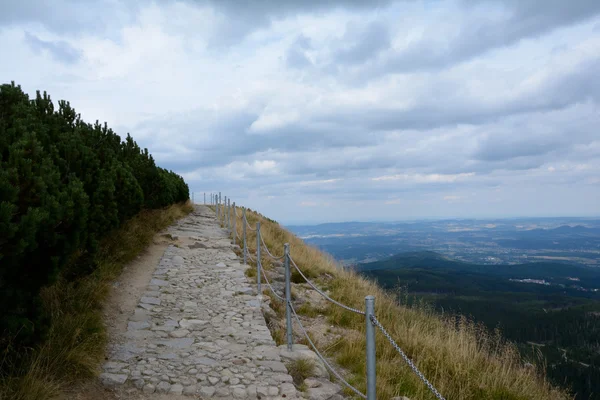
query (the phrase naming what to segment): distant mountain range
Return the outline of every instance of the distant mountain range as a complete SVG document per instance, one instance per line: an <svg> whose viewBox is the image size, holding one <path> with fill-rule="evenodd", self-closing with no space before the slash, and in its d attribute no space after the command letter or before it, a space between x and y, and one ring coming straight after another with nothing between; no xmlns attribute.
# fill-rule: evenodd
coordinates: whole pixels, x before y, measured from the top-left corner
<svg viewBox="0 0 600 400"><path fill-rule="evenodd" d="M429 250L437 252L458 260L479 264L520 264L536 261L567 262L600 267L600 221L596 219L536 218L530 219L476 220L452 220L375 223L354 222L325 224L312 226L292 226L288 228L309 243L316 246L332 255L346 265L351 265L376 261L404 252Z"/></svg>

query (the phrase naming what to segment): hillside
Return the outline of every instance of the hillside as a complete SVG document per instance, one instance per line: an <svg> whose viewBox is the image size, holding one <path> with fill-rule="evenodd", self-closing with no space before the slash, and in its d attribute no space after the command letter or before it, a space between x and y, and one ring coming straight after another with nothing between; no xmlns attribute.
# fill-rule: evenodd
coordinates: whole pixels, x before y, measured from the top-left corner
<svg viewBox="0 0 600 400"><path fill-rule="evenodd" d="M376 296L376 316L422 372L447 399L567 399L567 394L551 386L541 374L542 370L526 366L515 346L503 340L500 336L464 319L457 320L451 316L440 316L431 309L414 304L398 303L396 296L352 271L341 269L336 262L315 248L309 246L275 222L247 209L247 216L250 226L254 226L257 221L261 221L261 231L267 247L277 254L282 254L284 242L290 243L292 257L309 278L314 281L333 298L355 308L364 309L364 299L367 294ZM360 390L365 390L364 317L350 313L331 303L320 303L300 276L292 275L294 306L303 309L302 317L317 345L331 360L347 371L347 379ZM415 399L432 399L433 395L413 373L399 355L381 335L377 335L377 397L384 399L400 395ZM282 340L283 307L276 299L270 298L270 302L275 308L278 320L271 323L273 335ZM276 280L280 266L263 255L262 262L272 280ZM248 246L253 255L256 250L256 235L249 230ZM242 236L242 220L239 214L236 219L237 235ZM266 288L263 294L272 297Z"/></svg>
<svg viewBox="0 0 600 400"><path fill-rule="evenodd" d="M376 280L380 285L412 302L423 301L433 305L436 310L445 314L460 313L486 325L489 330L499 328L504 336L519 344L522 355L542 366L547 362L547 375L556 383L567 387L581 399L598 399L596 389L600 384L600 355L597 339L600 334L600 319L597 315L600 310L600 270L571 264L545 262L510 265L478 265L451 260L433 252L412 252L399 254L385 260L361 265L357 267L362 275ZM538 343L537 350L533 351L531 343ZM544 355L540 360L536 353Z"/></svg>

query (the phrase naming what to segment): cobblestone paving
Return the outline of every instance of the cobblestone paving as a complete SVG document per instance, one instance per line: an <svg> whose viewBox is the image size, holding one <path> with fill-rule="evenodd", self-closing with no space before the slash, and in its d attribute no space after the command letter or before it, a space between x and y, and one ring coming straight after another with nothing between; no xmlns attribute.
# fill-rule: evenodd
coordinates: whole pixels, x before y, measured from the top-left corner
<svg viewBox="0 0 600 400"><path fill-rule="evenodd" d="M152 398L152 393L168 393L176 395L192 395L203 398L273 399L296 399L297 394L265 322L254 290L243 273L247 267L241 264L234 252L225 231L218 226L214 213L205 206L196 206L195 211L168 230L171 235L178 237L186 246L168 246L134 313L129 319L127 331L122 342L112 344L109 350L109 360L104 364L101 379L108 386L132 385Z"/></svg>

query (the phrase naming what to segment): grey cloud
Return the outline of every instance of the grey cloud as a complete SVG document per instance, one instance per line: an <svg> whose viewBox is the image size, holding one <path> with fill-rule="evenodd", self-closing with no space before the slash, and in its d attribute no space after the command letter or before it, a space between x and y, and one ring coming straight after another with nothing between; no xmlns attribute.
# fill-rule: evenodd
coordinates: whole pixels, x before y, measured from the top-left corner
<svg viewBox="0 0 600 400"><path fill-rule="evenodd" d="M306 55L305 51L310 49L311 47L310 39L303 35L299 35L294 42L289 48L286 55L286 62L289 67L294 68L303 68L313 65Z"/></svg>
<svg viewBox="0 0 600 400"><path fill-rule="evenodd" d="M477 98L470 98L464 95L461 89L461 82L444 80L432 81L427 92L420 97L414 106L407 109L398 110L384 105L359 109L347 109L316 116L328 120L336 119L352 125L362 125L365 129L380 131L404 129L429 129L445 126L453 126L461 124L480 124L497 120L506 116L524 114L533 112L559 110L575 104L587 101L600 102L600 83L596 78L600 65L600 57L582 63L568 72L548 78L540 86L507 101L496 103L483 102Z"/></svg>
<svg viewBox="0 0 600 400"><path fill-rule="evenodd" d="M354 23L349 23L344 36L335 46L333 57L336 63L349 64L357 64L365 62L375 56L383 50L389 48L390 44L390 35L386 26L378 22L372 22L357 33Z"/></svg>
<svg viewBox="0 0 600 400"><path fill-rule="evenodd" d="M45 41L28 32L25 32L25 41L34 51L41 52L48 52L52 57L58 61L70 64L76 63L81 58L82 54L80 50L74 48L66 42L62 41Z"/></svg>
<svg viewBox="0 0 600 400"><path fill-rule="evenodd" d="M250 33L260 28L268 27L273 20L286 17L291 15L337 9L358 10L372 10L389 5L394 0L331 0L327 1L319 0L255 0L249 1L227 0L186 0L193 4L209 4L224 15L228 22L220 27L212 38L211 43L218 46L229 46L239 42ZM403 2L416 0L399 0Z"/></svg>
<svg viewBox="0 0 600 400"><path fill-rule="evenodd" d="M450 173L473 172L485 174L495 170L522 171L537 168L551 160L577 159L581 155L573 150L575 146L588 144L596 138L597 119L587 117L595 114L600 100L600 89L593 79L598 69L599 58L582 64L568 73L543 82L537 89L508 101L488 104L460 96L460 82L448 83L431 81L432 92L416 99L416 105L409 110L398 110L380 105L375 107L349 108L334 107L306 113L302 120L286 126L257 134L248 130L261 114L260 110L221 114L200 110L181 116L153 119L133 129L134 138L139 130L154 138L147 144L154 153L166 140L153 132L187 132L186 144L191 153L187 155L165 150L156 158L170 168L185 171L226 165L234 161L274 159L285 177L311 176L323 179L355 176L376 171L416 169L422 173ZM429 136L435 137L463 125L475 127L450 141L435 142L425 148L414 145ZM386 131L406 131L401 141L391 142L386 138ZM200 130L204 132L197 141L193 136ZM577 124L578 115L585 117Z"/></svg>
<svg viewBox="0 0 600 400"><path fill-rule="evenodd" d="M209 110L194 110L194 112L173 116L153 118L140 123L128 130L136 138L136 132L146 139L139 140L140 144L147 147L154 153L158 152L157 157L169 168L188 171L198 168L218 165L222 166L237 160L265 151L289 152L316 151L326 149L344 148L350 146L364 146L372 144L372 139L362 135L360 130L337 124L323 123L311 123L311 121L302 121L280 128L258 134L250 132L251 124L258 119L260 113L245 111L217 115ZM193 152L189 156L167 151L163 144L166 139L160 132L180 132L185 140L187 149Z"/></svg>
<svg viewBox="0 0 600 400"><path fill-rule="evenodd" d="M130 22L135 20L140 3L135 1L87 0L89 1L67 0L43 1L31 0L23 0L13 1L0 1L0 28L17 24L40 24L49 30L60 33L87 32L96 32L100 31L107 35L113 34L110 27L121 22Z"/></svg>
<svg viewBox="0 0 600 400"><path fill-rule="evenodd" d="M38 23L52 31L61 33L76 32L102 32L107 35L113 34L111 27L119 24L135 21L141 7L148 4L140 0L123 0L119 1L103 0L57 0L52 2L32 0L24 0L14 1L0 1L0 27L23 23ZM229 46L237 43L250 33L260 28L268 27L273 19L282 18L296 13L311 12L340 8L352 10L363 9L375 9L389 4L392 0L333 0L329 1L315 0L259 0L249 1L227 0L182 0L191 5L208 5L224 16L225 22L215 32L210 41L212 46ZM173 4L177 0L166 0L161 4ZM117 19L115 11L119 11Z"/></svg>
<svg viewBox="0 0 600 400"><path fill-rule="evenodd" d="M546 132L539 134L531 134L527 127L522 127L523 131L528 133L518 132L519 127L515 127L516 132L513 132L511 136L498 134L488 136L480 142L474 155L478 160L491 161L511 160L511 163L515 163L515 158L538 156L543 156L553 152L564 152L578 141L581 137L570 135L565 132L554 136L551 132Z"/></svg>
<svg viewBox="0 0 600 400"><path fill-rule="evenodd" d="M368 79L388 73L438 69L464 61L496 48L509 46L525 38L536 37L558 28L591 18L600 14L600 2L593 0L583 0L575 2L567 2L560 0L549 0L542 3L535 0L487 0L473 1L461 0L462 5L466 11L471 7L492 6L502 6L508 9L511 17L501 20L487 20L481 15L474 15L462 25L460 31L455 35L440 39L440 30L435 26L428 27L419 40L413 41L409 46L399 51L391 49L383 56L382 60L359 73L359 79ZM368 45L367 38L364 45Z"/></svg>
<svg viewBox="0 0 600 400"><path fill-rule="evenodd" d="M337 8L343 8L359 10L362 9L373 9L390 4L393 0L373 0L369 1L359 0L330 0L326 1L320 0L254 0L241 2L237 0L210 0L207 2L229 14L244 14L248 16L253 16L262 15L272 17L278 17L287 15L293 13L306 12ZM198 3L204 3L204 1L198 0L189 0Z"/></svg>

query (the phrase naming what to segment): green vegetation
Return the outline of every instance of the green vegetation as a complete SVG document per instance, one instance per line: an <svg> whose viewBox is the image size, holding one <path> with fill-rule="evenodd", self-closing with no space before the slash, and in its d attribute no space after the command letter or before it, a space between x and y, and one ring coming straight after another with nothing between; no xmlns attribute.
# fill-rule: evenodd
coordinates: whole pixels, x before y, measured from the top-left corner
<svg viewBox="0 0 600 400"><path fill-rule="evenodd" d="M417 300L431 304L436 310L447 315L460 314L482 323L490 329L499 328L503 336L517 343L522 356L530 362L545 368L547 376L554 382L567 388L580 399L599 399L600 372L600 293L592 290L600 287L600 270L573 265L543 262L517 265L478 265L453 261L431 252L401 253L389 259L360 266L363 275L376 279L382 286L399 294L399 302L412 304ZM509 279L544 279L547 284L525 283Z"/></svg>
<svg viewBox="0 0 600 400"><path fill-rule="evenodd" d="M104 336L99 304L106 292L107 280L115 277L123 264L141 251L158 229L162 229L189 208L183 204L189 197L188 187L180 176L158 167L146 149L142 150L129 135L124 141L105 125L84 123L68 102L60 101L56 110L49 96L38 93L32 101L15 83L0 86L0 346L3 350L0 362L0 398L43 399L56 392L61 385L91 375L103 351Z"/></svg>
<svg viewBox="0 0 600 400"><path fill-rule="evenodd" d="M108 235L100 244L95 260L97 267L92 274L70 281L63 275L53 284L44 288L40 295L44 303L43 312L48 321L47 335L35 347L25 348L9 342L0 357L0 399L29 400L40 400L54 398L66 388L73 384L95 375L98 365L103 361L106 341L105 329L102 319L102 304L108 292L110 285L119 275L124 265L133 260L150 244L155 234L193 210L189 203L184 203L157 210L144 210Z"/></svg>
<svg viewBox="0 0 600 400"><path fill-rule="evenodd" d="M157 167L146 149L141 150L129 135L124 141L105 125L84 123L68 102L60 101L57 111L48 95L39 93L32 101L15 83L0 86L0 332L5 332L22 342L33 343L47 333L48 319L44 317L39 293L41 288L54 282L61 273L73 277L91 273L97 266L93 259L100 241L110 232L144 208L159 208L188 200L188 188L183 179L174 173Z"/></svg>

